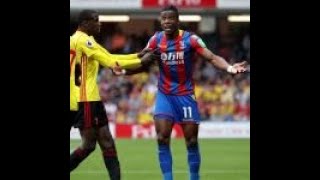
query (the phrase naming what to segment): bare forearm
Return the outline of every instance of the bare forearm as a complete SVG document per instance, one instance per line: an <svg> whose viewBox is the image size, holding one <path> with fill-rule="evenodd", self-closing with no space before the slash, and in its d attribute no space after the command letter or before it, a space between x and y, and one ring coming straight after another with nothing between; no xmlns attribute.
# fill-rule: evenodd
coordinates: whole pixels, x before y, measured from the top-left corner
<svg viewBox="0 0 320 180"><path fill-rule="evenodd" d="M148 69L143 66L140 67L136 69L126 69L125 71L125 75L131 75L136 74L147 71L147 70Z"/></svg>
<svg viewBox="0 0 320 180"><path fill-rule="evenodd" d="M214 65L216 68L227 71L230 66L230 65L224 58L213 53L209 50L206 48L204 48L201 52L200 50L200 55Z"/></svg>
<svg viewBox="0 0 320 180"><path fill-rule="evenodd" d="M220 56L216 55L213 54L211 59L211 63L216 67L222 70L228 71L227 70L230 65L225 59Z"/></svg>

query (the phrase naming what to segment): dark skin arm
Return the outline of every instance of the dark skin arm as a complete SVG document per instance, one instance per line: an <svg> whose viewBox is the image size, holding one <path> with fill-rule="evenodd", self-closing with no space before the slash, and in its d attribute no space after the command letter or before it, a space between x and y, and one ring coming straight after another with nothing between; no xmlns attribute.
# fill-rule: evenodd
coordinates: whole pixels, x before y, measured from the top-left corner
<svg viewBox="0 0 320 180"><path fill-rule="evenodd" d="M223 70L227 71L230 73L235 74L242 73L246 71L246 68L247 62L245 61L238 63L233 64L232 66L223 58L213 53L208 49L207 48L203 48L203 50L198 53L200 56L207 60L211 63L216 67ZM125 75L130 75L138 73L145 71L146 67L150 65L152 61L150 60L152 59L159 58L157 54L153 54L154 58L143 58L151 55L148 53L153 53L156 51L154 50L150 51L148 51L142 56L144 56L142 59L142 63L144 65L140 68L133 70L126 70ZM113 72L117 75L123 75L124 73L121 68L117 65L118 66L113 69ZM143 60L143 59L147 59L145 60Z"/></svg>
<svg viewBox="0 0 320 180"><path fill-rule="evenodd" d="M143 72L147 72L150 66L154 64L155 64L157 58L160 58L160 56L154 53L159 49L143 49L142 51L138 53L138 57L141 58L141 62L142 66L138 68L134 69L126 69L124 74L123 70L116 61L116 65L112 70L115 75L130 75L137 74Z"/></svg>
<svg viewBox="0 0 320 180"><path fill-rule="evenodd" d="M227 70L230 65L231 64L227 63L225 59L211 52L209 49L205 48L203 48L205 49L198 54L203 57L203 58L207 60L211 63L216 67L223 70ZM236 63L233 66L233 68L229 73L235 74L245 72L246 70L246 61L242 61L244 62Z"/></svg>

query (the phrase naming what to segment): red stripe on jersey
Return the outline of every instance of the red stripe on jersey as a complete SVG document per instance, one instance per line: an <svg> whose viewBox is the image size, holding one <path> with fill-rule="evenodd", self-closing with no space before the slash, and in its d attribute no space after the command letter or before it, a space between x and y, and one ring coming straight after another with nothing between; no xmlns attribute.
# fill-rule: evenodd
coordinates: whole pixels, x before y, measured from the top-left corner
<svg viewBox="0 0 320 180"><path fill-rule="evenodd" d="M177 74L179 83L178 86L178 95L183 94L184 94L187 89L186 84L186 77L185 64L182 64L178 63L177 68ZM183 50L180 43L183 43L182 38L183 35L183 31L181 30L179 30L179 34L177 38L176 39L175 44L175 48L176 52L183 51L181 52L185 51ZM178 59L178 61L180 61L184 62L184 58L183 60Z"/></svg>
<svg viewBox="0 0 320 180"><path fill-rule="evenodd" d="M149 46L147 48L155 49L157 44L156 43L156 35L154 35L151 39L149 43Z"/></svg>
<svg viewBox="0 0 320 180"><path fill-rule="evenodd" d="M193 36L191 36L190 39L190 43L192 48L195 52L199 54L203 54L203 51L206 49L204 48L198 43L198 39L197 39ZM195 85L193 77L192 77L191 81L192 87L192 89L195 89ZM194 65L192 65L192 74L194 74ZM195 59L197 58L191 57L194 59Z"/></svg>
<svg viewBox="0 0 320 180"><path fill-rule="evenodd" d="M191 36L190 39L191 46L198 54L202 54L202 53L204 49L205 48L201 47L201 45L197 42L197 38L196 40L195 38Z"/></svg>
<svg viewBox="0 0 320 180"><path fill-rule="evenodd" d="M171 77L169 64L168 66L166 63L162 63L164 72L164 76L163 78L164 80L163 85L162 85L165 92L163 93L168 94L169 94L171 85ZM166 36L167 35L163 34L162 39L160 41L160 49L161 53L166 53L167 49L167 41Z"/></svg>

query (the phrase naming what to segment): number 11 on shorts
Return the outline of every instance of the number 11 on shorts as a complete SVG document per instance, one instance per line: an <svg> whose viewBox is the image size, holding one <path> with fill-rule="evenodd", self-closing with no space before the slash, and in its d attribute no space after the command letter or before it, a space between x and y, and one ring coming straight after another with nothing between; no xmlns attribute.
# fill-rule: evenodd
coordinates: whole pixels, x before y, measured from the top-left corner
<svg viewBox="0 0 320 180"><path fill-rule="evenodd" d="M188 118L192 118L192 110L190 106L186 107L183 107L184 114L184 118ZM189 114L189 117L188 116Z"/></svg>

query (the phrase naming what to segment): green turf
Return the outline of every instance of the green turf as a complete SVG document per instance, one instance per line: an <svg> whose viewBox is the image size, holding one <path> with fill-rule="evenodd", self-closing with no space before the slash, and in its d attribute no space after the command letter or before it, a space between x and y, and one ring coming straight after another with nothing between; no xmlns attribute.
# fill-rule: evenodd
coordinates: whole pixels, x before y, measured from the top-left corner
<svg viewBox="0 0 320 180"><path fill-rule="evenodd" d="M250 139L201 139L200 144L202 159L201 170L201 180L250 180ZM117 139L116 143L122 171L122 180L162 180L157 158L156 140L133 140ZM107 174L98 145L94 153L89 156L79 167L72 172L70 176L70 180L108 180ZM188 171L186 151L183 139L176 140L172 140L173 167L174 179L177 180L188 180ZM73 149L81 142L79 141L71 141L70 148Z"/></svg>

